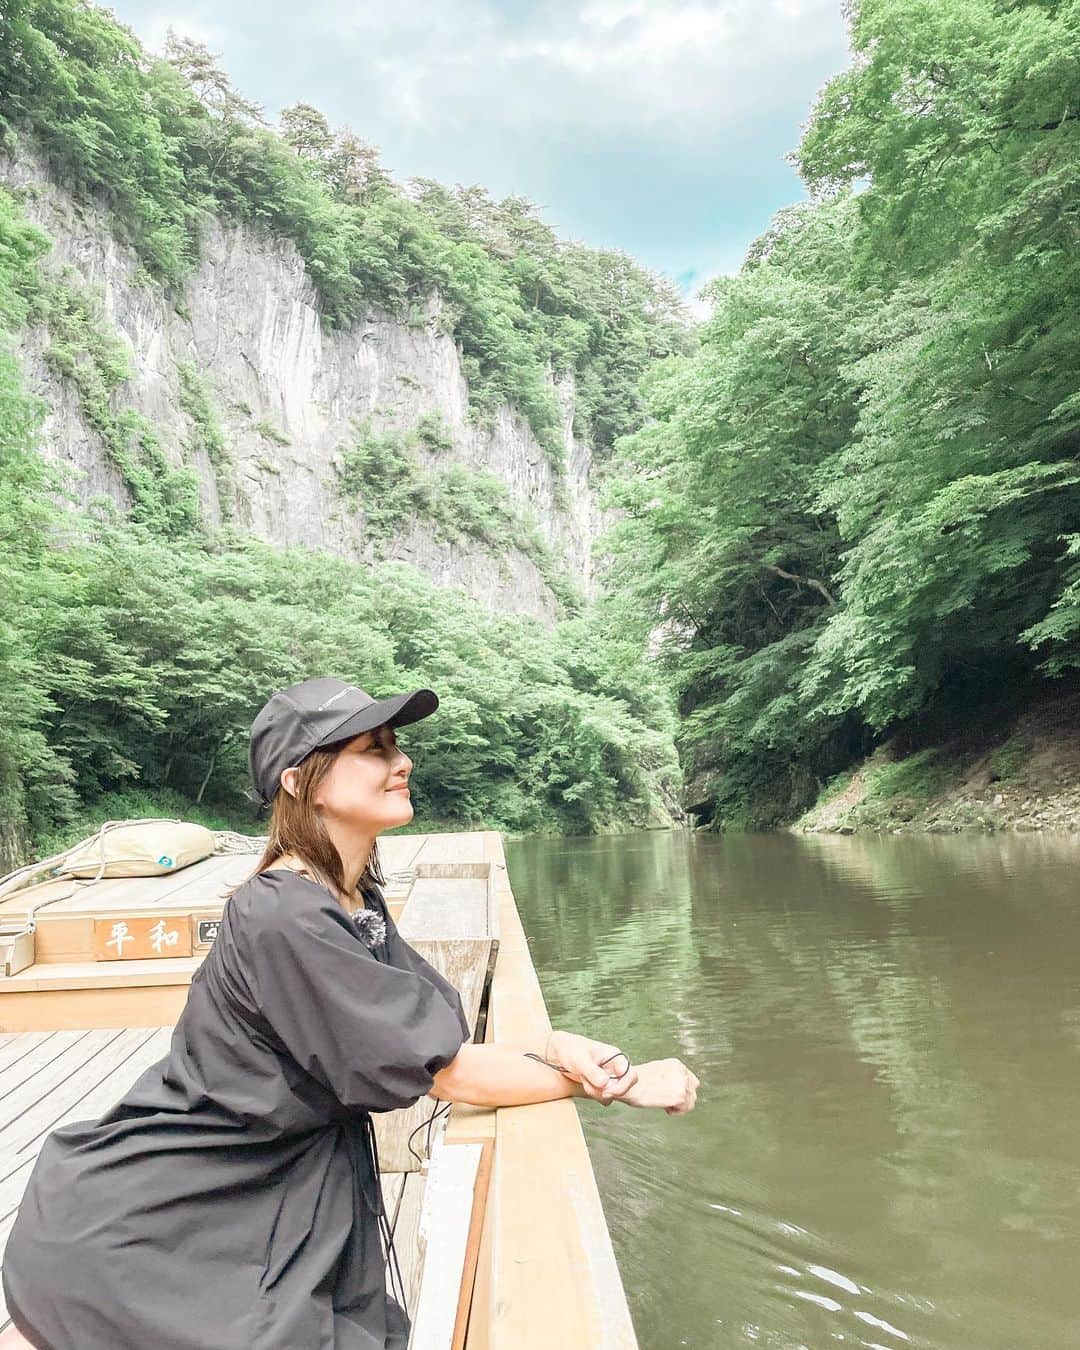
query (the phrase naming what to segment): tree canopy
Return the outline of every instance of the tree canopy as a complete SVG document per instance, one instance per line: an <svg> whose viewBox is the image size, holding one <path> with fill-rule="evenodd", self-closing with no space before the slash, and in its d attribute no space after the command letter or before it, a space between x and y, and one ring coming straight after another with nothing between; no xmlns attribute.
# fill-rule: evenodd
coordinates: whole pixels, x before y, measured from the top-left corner
<svg viewBox="0 0 1080 1350"><path fill-rule="evenodd" d="M612 533L619 565L651 618L665 625L663 656L677 683L683 713L680 735L717 819L775 823L809 804L824 779L883 735L935 708L956 707L958 718L1000 681L1080 665L1080 336L1075 319L1080 292L1080 4L958 0L861 0L848 6L854 60L819 93L795 158L813 200L782 211L750 249L739 275L716 282L699 352L661 362L647 377L648 426L619 442L609 498L630 514Z"/></svg>

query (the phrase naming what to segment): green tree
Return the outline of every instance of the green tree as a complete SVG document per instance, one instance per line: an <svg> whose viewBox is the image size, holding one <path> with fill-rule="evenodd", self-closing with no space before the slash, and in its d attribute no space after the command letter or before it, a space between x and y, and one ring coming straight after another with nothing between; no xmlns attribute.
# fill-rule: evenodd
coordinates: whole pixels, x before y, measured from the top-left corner
<svg viewBox="0 0 1080 1350"><path fill-rule="evenodd" d="M297 103L283 109L280 116L281 135L300 157L318 161L325 160L333 145L334 139L325 116L317 109L306 103Z"/></svg>
<svg viewBox="0 0 1080 1350"><path fill-rule="evenodd" d="M862 0L847 7L854 60L819 95L794 158L811 192L811 203L785 209L751 247L739 275L716 282L699 353L663 362L646 377L647 426L619 443L609 499L628 513L612 534L613 557L641 606L665 629L661 654L679 697L687 768L717 821L771 823L806 806L829 775L884 735L929 715L978 718L980 702L1004 682L1023 687L1037 671L1060 672L1079 660L1077 540L1080 535L1080 338L1074 321L1080 287L1080 118L1066 95L1080 76L1080 5L965 0Z"/></svg>

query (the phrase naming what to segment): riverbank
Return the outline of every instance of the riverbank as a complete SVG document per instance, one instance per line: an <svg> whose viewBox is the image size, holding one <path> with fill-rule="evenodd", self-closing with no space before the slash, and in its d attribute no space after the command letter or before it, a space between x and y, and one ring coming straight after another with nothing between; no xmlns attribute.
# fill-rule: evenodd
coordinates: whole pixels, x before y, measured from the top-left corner
<svg viewBox="0 0 1080 1350"><path fill-rule="evenodd" d="M1080 692L1065 697L1041 700L1022 713L972 735L969 729L946 744L903 753L894 741L881 745L862 765L828 783L814 807L788 827L798 833L917 832L951 833L963 831L1080 832Z"/></svg>

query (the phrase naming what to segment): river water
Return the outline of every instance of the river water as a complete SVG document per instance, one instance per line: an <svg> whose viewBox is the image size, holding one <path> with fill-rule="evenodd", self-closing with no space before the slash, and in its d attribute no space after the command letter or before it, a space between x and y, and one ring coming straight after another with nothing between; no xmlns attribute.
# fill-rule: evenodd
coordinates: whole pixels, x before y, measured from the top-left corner
<svg viewBox="0 0 1080 1350"><path fill-rule="evenodd" d="M512 839L505 844L510 876L553 1024L618 1044L637 1062L675 1054L701 1079L696 1109L686 1116L578 1102L641 1350L747 1346L825 1350L837 1346L903 1350L1055 1350L1080 1344L1080 840L1023 836L847 838L642 832L618 837Z"/></svg>

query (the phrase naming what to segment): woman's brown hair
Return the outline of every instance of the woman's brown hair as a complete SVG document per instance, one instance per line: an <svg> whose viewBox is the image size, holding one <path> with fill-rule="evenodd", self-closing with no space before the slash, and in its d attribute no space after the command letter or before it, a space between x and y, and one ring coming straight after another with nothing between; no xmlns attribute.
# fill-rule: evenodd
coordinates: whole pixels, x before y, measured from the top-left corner
<svg viewBox="0 0 1080 1350"><path fill-rule="evenodd" d="M327 774L346 742L312 750L297 767L295 797L281 786L273 797L266 846L252 876L268 869L282 856L294 854L313 867L318 877L330 880L340 893L345 890L344 870L341 858L325 827L321 815L313 801L317 789ZM373 885L385 886L376 840L358 884L363 893Z"/></svg>

